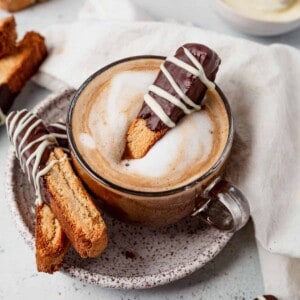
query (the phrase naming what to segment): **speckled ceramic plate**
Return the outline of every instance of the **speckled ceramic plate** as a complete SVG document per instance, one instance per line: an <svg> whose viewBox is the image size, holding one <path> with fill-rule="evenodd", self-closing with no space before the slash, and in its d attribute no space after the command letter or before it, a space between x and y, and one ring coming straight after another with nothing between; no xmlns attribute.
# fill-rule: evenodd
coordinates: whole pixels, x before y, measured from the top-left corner
<svg viewBox="0 0 300 300"><path fill-rule="evenodd" d="M70 249L64 260L62 271L82 281L99 285L105 287L131 289L149 288L174 281L190 274L203 266L218 254L231 238L232 234L222 232L202 224L198 218L188 218L174 225L159 229L144 228L125 224L104 214L104 218L108 226L109 245L105 252L99 257L94 259L81 259L74 250ZM34 192L23 174L15 157L13 149L10 149L8 157L6 195L13 217L22 236L32 249L34 248ZM35 110L45 121L51 122L64 119L71 99L74 93L73 91L67 91L49 98L42 102Z"/></svg>

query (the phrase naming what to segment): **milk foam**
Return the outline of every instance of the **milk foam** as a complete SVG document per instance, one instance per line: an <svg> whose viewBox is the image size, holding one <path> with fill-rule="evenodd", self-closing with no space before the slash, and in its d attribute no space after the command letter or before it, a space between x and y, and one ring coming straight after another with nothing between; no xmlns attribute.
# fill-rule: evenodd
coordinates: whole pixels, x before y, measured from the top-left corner
<svg viewBox="0 0 300 300"><path fill-rule="evenodd" d="M221 151L225 143L220 146L219 128L216 128L216 122L212 120L212 115L205 109L193 113L185 117L159 141L152 147L144 158L133 160L122 160L127 130L132 122L136 117L143 103L143 96L157 75L158 70L139 70L121 71L113 75L111 79L101 86L101 93L90 93L90 99L93 98L88 105L88 112L84 117L85 121L79 127L79 139L75 139L79 149L90 166L101 176L112 182L128 188L140 190L164 190L177 187L186 183L197 177L210 168L215 161L216 151Z"/></svg>
<svg viewBox="0 0 300 300"><path fill-rule="evenodd" d="M93 149L97 148L96 147L96 144L93 138L93 137L88 134L84 133L80 133L79 138L80 142L88 148Z"/></svg>
<svg viewBox="0 0 300 300"><path fill-rule="evenodd" d="M158 178L158 177L173 176L172 173L176 171L176 176L182 176L186 171L188 167L207 159L210 154L212 148L213 140L211 132L213 131L213 124L207 115L199 113L195 113L188 118L183 119L176 129L169 131L164 138L157 142L144 158L126 161L123 162L123 171L125 164L126 171L130 173L146 174L147 177Z"/></svg>

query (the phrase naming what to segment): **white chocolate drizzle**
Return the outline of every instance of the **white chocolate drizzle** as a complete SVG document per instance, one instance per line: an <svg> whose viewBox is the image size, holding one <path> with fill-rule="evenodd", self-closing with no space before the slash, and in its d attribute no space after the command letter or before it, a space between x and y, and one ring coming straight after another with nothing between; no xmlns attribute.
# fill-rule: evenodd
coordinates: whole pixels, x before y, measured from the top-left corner
<svg viewBox="0 0 300 300"><path fill-rule="evenodd" d="M164 111L162 107L155 101L155 99L148 94L145 94L144 96L144 100L151 109L163 122L166 125L170 128L172 128L176 126L176 125L169 117Z"/></svg>
<svg viewBox="0 0 300 300"><path fill-rule="evenodd" d="M56 137L66 138L66 134L59 134L53 133L45 134L33 140L24 147L25 142L29 138L31 133L42 123L42 119L37 119L29 126L30 123L37 117L25 109L9 115L6 120L6 124L9 137L16 150L16 156L19 158L22 169L28 176L29 181L33 182L36 194L36 205L42 205L42 199L40 183L40 178L48 173L54 165L61 162L67 158L66 154L62 159L54 160L48 163L40 170L39 169L43 155L45 152L48 146L57 145ZM40 143L36 149L32 152L30 156L26 159L24 155L26 151L30 150L36 143ZM17 139L22 132L22 137L18 144ZM31 173L30 171L30 164L33 160L33 165ZM24 114L20 119L20 116L23 112ZM59 124L61 129L64 126Z"/></svg>
<svg viewBox="0 0 300 300"><path fill-rule="evenodd" d="M203 66L200 63L196 58L187 48L183 47L184 51L186 55L194 65L196 67L195 71L198 73L196 73L202 83L209 89L213 90L215 89L215 85L214 82L210 81L207 77L204 70Z"/></svg>
<svg viewBox="0 0 300 300"><path fill-rule="evenodd" d="M160 67L161 70L168 80L175 91L186 104L192 107L197 110L201 110L201 106L195 103L186 95L184 93L177 84L169 72L165 67L163 64Z"/></svg>
<svg viewBox="0 0 300 300"><path fill-rule="evenodd" d="M53 123L49 125L52 127L53 127L66 131L66 125L65 125L61 123L57 122L58 123Z"/></svg>
<svg viewBox="0 0 300 300"><path fill-rule="evenodd" d="M28 129L19 145L16 152L18 157L23 154L23 153L27 150L20 152L22 151L21 150L24 143L27 139L35 127L36 128L41 122L41 120L38 120L32 124ZM25 147L25 149L30 149L27 147ZM32 143L29 144L33 144L35 141ZM15 144L14 142L13 144ZM21 152L21 154L19 153Z"/></svg>
<svg viewBox="0 0 300 300"><path fill-rule="evenodd" d="M149 91L168 101L181 109L185 114L189 114L196 110L200 110L201 106L193 102L181 89L173 77L163 64L160 67L162 72L167 79L174 90L177 94L179 96L180 100L176 97L172 95L158 86L152 85L149 87ZM187 48L183 47L184 52L194 66L194 67L181 60L174 56L168 58L165 60L172 63L199 78L200 80L208 89L213 90L215 89L215 84L207 78L203 67L197 59ZM176 125L170 118L166 113L162 107L152 96L148 93L144 95L144 100L150 108L160 119L167 127L172 128L176 126ZM193 108L192 110L185 105L187 105Z"/></svg>
<svg viewBox="0 0 300 300"><path fill-rule="evenodd" d="M52 132L52 135L56 137L58 139L65 139L67 142L66 125L63 124L59 122L56 123L54 123L50 124L51 127L56 128L66 133L64 133ZM60 146L64 151L64 152L69 153L70 153L70 150L68 148Z"/></svg>
<svg viewBox="0 0 300 300"><path fill-rule="evenodd" d="M189 109L177 98L161 88L157 86L153 85L152 84L149 88L149 91L151 91L157 95L168 100L168 101L172 103L176 106L182 109L185 113L185 114L189 114L193 112L195 110Z"/></svg>
<svg viewBox="0 0 300 300"><path fill-rule="evenodd" d="M10 121L10 117L14 114L13 113L9 114L8 118L6 119L6 123L8 134L8 135L11 141L11 139L13 130L15 126L16 120L17 122L18 117L21 113L26 112L26 109L22 109L24 110L18 111L16 112L13 118L10 123L9 122ZM8 127L8 123L11 125L9 126Z"/></svg>
<svg viewBox="0 0 300 300"><path fill-rule="evenodd" d="M23 157L24 153L29 150L32 146L39 142L41 142L48 139L53 139L53 135L51 134L47 134L49 135L44 135L37 139L31 142L25 147L24 147L19 155L21 157ZM25 171L26 162L25 160L21 160L21 166L24 173Z"/></svg>

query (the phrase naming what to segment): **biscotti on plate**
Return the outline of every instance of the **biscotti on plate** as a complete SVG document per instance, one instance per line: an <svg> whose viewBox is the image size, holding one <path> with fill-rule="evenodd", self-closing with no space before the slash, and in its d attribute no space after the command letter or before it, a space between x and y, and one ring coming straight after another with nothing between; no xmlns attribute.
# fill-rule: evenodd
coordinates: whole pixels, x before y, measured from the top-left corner
<svg viewBox="0 0 300 300"><path fill-rule="evenodd" d="M4 9L10 12L13 12L21 10L27 7L40 2L44 2L47 0L0 0L0 8Z"/></svg>
<svg viewBox="0 0 300 300"><path fill-rule="evenodd" d="M7 130L10 140L15 148L17 157L23 170L36 191L36 260L38 270L49 273L58 270L69 245L69 240L81 257L95 257L101 254L106 247L108 242L105 224L98 210L80 180L74 172L67 154L60 146L64 147L66 138L65 126L60 123L50 124L51 132L39 117L25 109L24 110L11 112L6 119Z"/></svg>
<svg viewBox="0 0 300 300"><path fill-rule="evenodd" d="M90 196L79 179L75 174L69 161L62 158L66 155L61 148L55 148L50 155L48 165L53 161L58 161L45 176L45 186L51 197L50 203L52 210L74 247L81 257L96 257L107 247L107 241L106 226L98 210L94 204Z"/></svg>
<svg viewBox="0 0 300 300"><path fill-rule="evenodd" d="M35 234L36 256L36 263L38 271L41 272L52 273L59 270L64 257L69 247L70 243L57 219L55 217L50 207L46 204L36 206L36 217Z"/></svg>
<svg viewBox="0 0 300 300"><path fill-rule="evenodd" d="M35 32L28 32L22 40L18 44L11 54L5 56L0 59L0 107L5 115L7 112L16 96L21 90L32 75L35 74L47 54L47 51L44 39L41 35Z"/></svg>
<svg viewBox="0 0 300 300"><path fill-rule="evenodd" d="M0 58L10 53L15 49L16 45L17 36L16 27L16 23L14 17L11 16L0 20Z"/></svg>

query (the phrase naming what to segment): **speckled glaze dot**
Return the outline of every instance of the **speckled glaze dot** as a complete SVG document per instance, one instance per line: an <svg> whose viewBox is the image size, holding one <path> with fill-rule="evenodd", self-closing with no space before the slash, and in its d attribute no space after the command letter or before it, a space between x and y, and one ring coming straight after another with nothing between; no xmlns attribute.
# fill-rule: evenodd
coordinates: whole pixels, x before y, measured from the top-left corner
<svg viewBox="0 0 300 300"><path fill-rule="evenodd" d="M134 226L123 223L103 213L108 229L109 243L108 247L100 257L92 259L81 259L74 249L70 249L66 256L62 267L62 271L82 281L110 288L133 289L149 288L169 283L186 276L199 269L216 256L232 237L232 233L225 233L202 224L198 218L188 218L174 225L158 229ZM34 209L34 190L28 183L20 168L19 163L15 157L14 150L10 148L8 157L6 175L7 180L6 187L6 197L13 217L20 233L29 246L34 250L34 224L35 220ZM48 98L36 107L34 111L47 122L52 122L64 120L71 100L74 94L74 90L70 90Z"/></svg>

